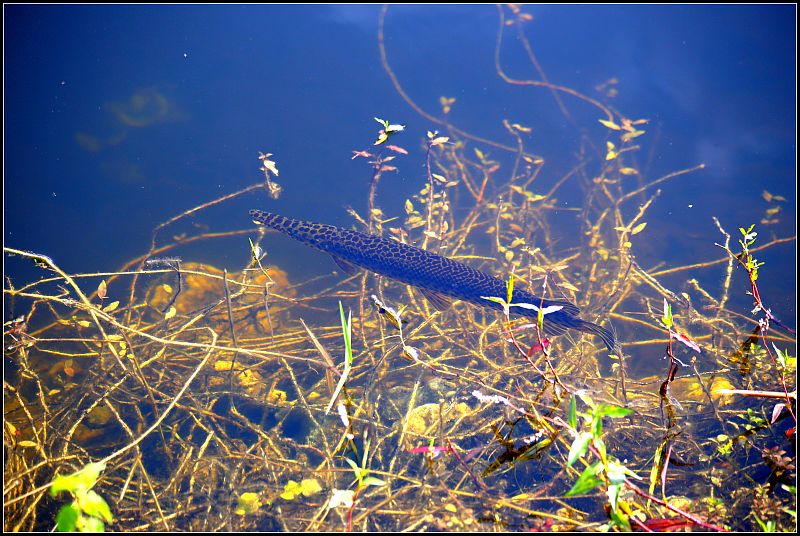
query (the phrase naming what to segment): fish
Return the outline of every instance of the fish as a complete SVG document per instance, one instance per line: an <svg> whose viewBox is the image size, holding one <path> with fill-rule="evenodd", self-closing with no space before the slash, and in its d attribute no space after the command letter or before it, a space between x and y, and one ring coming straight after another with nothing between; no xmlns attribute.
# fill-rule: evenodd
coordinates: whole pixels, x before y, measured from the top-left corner
<svg viewBox="0 0 800 536"><path fill-rule="evenodd" d="M291 218L255 209L248 212L255 223L269 227L330 255L335 263L347 274L354 274L361 268L418 288L437 310L447 309L452 299L466 301L482 307L503 310L503 304L485 299L490 297L507 298L507 285L505 281L455 260L391 239L325 224ZM613 333L597 324L579 318L580 309L569 301L538 297L521 288L513 288L511 304L532 304L537 308L552 308L544 315L543 328L547 335L560 335L571 329L596 335L600 338L611 353L618 354L619 345ZM538 312L533 309L511 306L510 311L517 315L537 319Z"/></svg>

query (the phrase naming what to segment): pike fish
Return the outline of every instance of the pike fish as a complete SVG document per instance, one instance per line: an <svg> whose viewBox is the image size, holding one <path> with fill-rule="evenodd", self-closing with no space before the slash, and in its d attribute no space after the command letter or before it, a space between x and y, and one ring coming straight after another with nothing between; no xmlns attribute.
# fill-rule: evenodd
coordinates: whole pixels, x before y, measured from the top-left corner
<svg viewBox="0 0 800 536"><path fill-rule="evenodd" d="M352 274L362 268L418 288L434 307L440 310L449 306L450 299L459 299L484 307L502 310L502 304L485 299L489 297L507 298L506 282L462 263L394 240L325 224L299 220L258 210L249 210L254 222L272 228L328 254L345 273ZM560 335L569 328L599 336L611 353L617 353L618 344L613 334L599 325L579 318L580 309L569 301L540 298L522 289L514 288L511 303L532 304L538 308L561 307L545 314L543 325L546 334ZM537 310L512 306L511 311L522 316L537 319Z"/></svg>

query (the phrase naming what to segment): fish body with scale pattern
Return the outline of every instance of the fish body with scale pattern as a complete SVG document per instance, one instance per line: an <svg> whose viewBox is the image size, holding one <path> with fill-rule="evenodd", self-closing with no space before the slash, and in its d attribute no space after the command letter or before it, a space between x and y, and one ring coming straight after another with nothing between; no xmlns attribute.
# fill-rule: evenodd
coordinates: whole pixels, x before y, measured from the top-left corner
<svg viewBox="0 0 800 536"><path fill-rule="evenodd" d="M395 240L319 223L294 219L258 210L250 210L254 222L277 230L297 240L329 254L345 272L352 273L359 268L365 269L419 288L434 306L440 309L447 306L448 298L460 299L484 307L502 310L502 306L484 297L507 297L506 282L462 263ZM617 353L618 345L614 335L603 327L578 317L579 307L565 300L542 299L524 290L515 288L513 292L512 303L525 303L541 307L562 307L545 315L543 328L547 334L557 335L571 329L598 335L612 353ZM511 312L536 319L537 311L516 307Z"/></svg>

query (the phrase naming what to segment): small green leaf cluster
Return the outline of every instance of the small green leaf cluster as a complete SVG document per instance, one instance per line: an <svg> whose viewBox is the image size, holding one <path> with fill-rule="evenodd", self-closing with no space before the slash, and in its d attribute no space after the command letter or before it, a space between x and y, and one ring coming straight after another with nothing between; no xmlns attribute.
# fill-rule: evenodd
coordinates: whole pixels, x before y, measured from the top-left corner
<svg viewBox="0 0 800 536"><path fill-rule="evenodd" d="M61 532L104 532L104 523L111 523L113 519L110 509L106 501L91 489L95 484L100 474L105 468L105 463L89 463L85 467L73 474L56 476L50 485L50 494L55 497L59 492L69 492L73 498L73 503L62 506L56 517L56 529Z"/></svg>
<svg viewBox="0 0 800 536"><path fill-rule="evenodd" d="M663 302L664 304L662 320L662 324L668 329L671 329L673 325L673 318L672 313L671 306L665 298Z"/></svg>
<svg viewBox="0 0 800 536"><path fill-rule="evenodd" d="M304 479L299 483L293 480L290 480L285 484L283 493L281 493L280 497L285 500L293 500L300 495L305 497L309 497L317 493L323 489L316 478L311 478L309 479Z"/></svg>
<svg viewBox="0 0 800 536"><path fill-rule="evenodd" d="M240 495L237 500L237 505L234 511L235 514L243 516L249 514L256 514L262 505L262 501L260 496L258 493L250 492L245 492Z"/></svg>
<svg viewBox="0 0 800 536"><path fill-rule="evenodd" d="M578 393L571 397L568 418L568 424L576 433L568 455L567 466L572 466L579 458L583 458L592 445L601 460L588 464L566 495L567 497L588 493L605 482L607 486L607 494L611 510L611 519L630 531L627 520L617 514L617 506L621 490L627 476L639 479L637 475L617 460L608 456L606 446L602 438L603 430L602 418L621 418L633 413L632 409L605 404L595 404L589 396L583 393ZM584 423L579 432L578 428L577 396L590 408L580 415Z"/></svg>
<svg viewBox="0 0 800 536"><path fill-rule="evenodd" d="M757 514L753 514L754 518L764 533L765 532L770 532L768 533L776 532L777 526L776 521L771 519L766 521L762 521L762 520Z"/></svg>
<svg viewBox="0 0 800 536"><path fill-rule="evenodd" d="M784 374L785 373L792 373L796 372L796 357L792 357L788 352L788 349L781 351L773 342L772 345L776 353L776 358Z"/></svg>
<svg viewBox="0 0 800 536"><path fill-rule="evenodd" d="M745 267L751 275L751 280L755 282L758 278L758 268L764 265L764 262L758 262L750 253L749 249L755 242L757 233L753 231L755 224L751 224L747 230L742 227L739 228L743 238L738 242L742 248L742 261Z"/></svg>
<svg viewBox="0 0 800 536"><path fill-rule="evenodd" d="M500 304L507 318L510 314L510 307L517 307L537 311L537 325L541 331L543 328L544 315L563 309L563 305L540 307L536 305L527 303L511 303L514 287L514 274L511 273L507 282L507 294L506 299L490 296L481 296L481 298Z"/></svg>
<svg viewBox="0 0 800 536"><path fill-rule="evenodd" d="M366 467L368 458L369 443L367 440L364 449L361 466L357 465L351 458L345 458L345 461L351 466L357 481L357 491L362 489L371 485L376 486L381 486L385 485L385 481L369 475L370 469Z"/></svg>
<svg viewBox="0 0 800 536"><path fill-rule="evenodd" d="M378 137L374 145L378 145L382 144L389 139L389 136L396 133L404 130L406 126L399 124L392 124L388 121L375 117L374 119L383 126L383 129L379 132Z"/></svg>

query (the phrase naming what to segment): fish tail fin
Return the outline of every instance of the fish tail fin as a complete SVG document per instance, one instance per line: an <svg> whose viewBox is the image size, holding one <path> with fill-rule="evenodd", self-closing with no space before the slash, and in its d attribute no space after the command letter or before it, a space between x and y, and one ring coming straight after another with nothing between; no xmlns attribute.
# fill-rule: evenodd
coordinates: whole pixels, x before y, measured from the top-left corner
<svg viewBox="0 0 800 536"><path fill-rule="evenodd" d="M618 355L621 351L621 347L614 334L609 330L597 324L580 319L574 318L575 323L574 327L582 332L589 333L599 336L603 341L610 353Z"/></svg>

